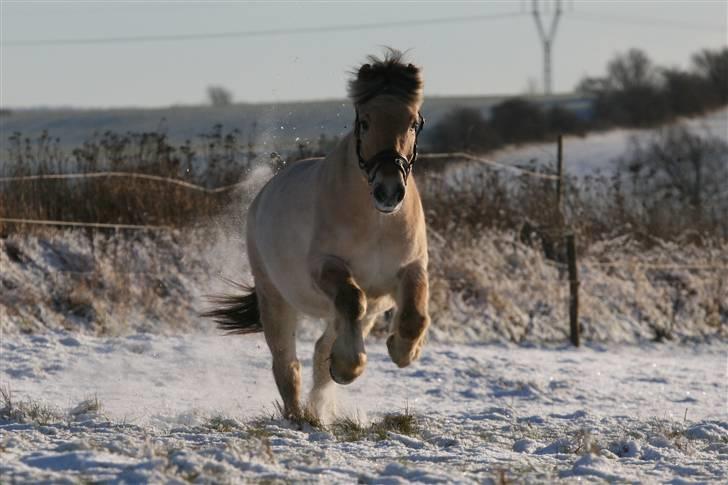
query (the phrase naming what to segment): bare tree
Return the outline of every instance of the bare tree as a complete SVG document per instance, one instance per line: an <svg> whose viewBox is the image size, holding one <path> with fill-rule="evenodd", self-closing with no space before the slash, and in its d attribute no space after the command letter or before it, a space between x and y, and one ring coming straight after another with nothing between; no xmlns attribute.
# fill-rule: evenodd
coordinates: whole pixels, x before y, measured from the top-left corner
<svg viewBox="0 0 728 485"><path fill-rule="evenodd" d="M720 138L708 134L704 136L694 133L685 127L678 125L661 129L646 143L633 138L627 162L635 194L644 206L660 205L667 210L673 210L676 217L685 209L688 216L694 218L696 223L705 218L715 208L726 203L725 182L728 178L728 144Z"/></svg>
<svg viewBox="0 0 728 485"><path fill-rule="evenodd" d="M584 78L576 88L580 91L595 96L595 117L603 123L630 126L650 126L665 121L670 115L670 106L661 85L661 77L659 71L644 52L638 49L632 49L627 52L616 56L608 63L606 76L602 78Z"/></svg>
<svg viewBox="0 0 728 485"><path fill-rule="evenodd" d="M713 88L721 103L728 102L728 48L724 48L718 51L704 50L694 55L692 59L695 70L712 84Z"/></svg>
<svg viewBox="0 0 728 485"><path fill-rule="evenodd" d="M209 86L207 89L208 98L212 106L219 107L224 106L228 106L232 104L233 96L231 92L227 89L221 86Z"/></svg>
<svg viewBox="0 0 728 485"><path fill-rule="evenodd" d="M657 85L657 72L655 67L644 51L632 48L625 54L619 55L609 62L607 68L607 81L610 88L623 91L640 88L651 87Z"/></svg>

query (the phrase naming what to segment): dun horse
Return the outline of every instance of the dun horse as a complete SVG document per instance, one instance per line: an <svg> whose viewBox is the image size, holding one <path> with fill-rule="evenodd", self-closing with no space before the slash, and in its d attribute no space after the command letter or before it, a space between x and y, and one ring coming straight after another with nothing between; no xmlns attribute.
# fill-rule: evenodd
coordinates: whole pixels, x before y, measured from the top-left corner
<svg viewBox="0 0 728 485"><path fill-rule="evenodd" d="M326 329L315 345L313 383L308 408L319 417L325 408L327 391L334 383L349 384L363 373L367 362L364 341L379 314L397 307L387 345L392 362L403 368L418 358L429 323L426 226L420 197L411 172L417 157L417 139L425 121L420 113L424 86L419 68L403 62L401 53L390 49L382 60L374 57L360 67L349 84L349 94L357 114L353 129L326 158L299 161L282 170L265 185L251 204L247 218L247 250L255 285L243 295L218 298L221 307L205 314L216 319L220 328L236 335L263 331L272 355L274 376L288 418L300 418L301 370L296 351L296 328L300 315L326 320Z"/></svg>

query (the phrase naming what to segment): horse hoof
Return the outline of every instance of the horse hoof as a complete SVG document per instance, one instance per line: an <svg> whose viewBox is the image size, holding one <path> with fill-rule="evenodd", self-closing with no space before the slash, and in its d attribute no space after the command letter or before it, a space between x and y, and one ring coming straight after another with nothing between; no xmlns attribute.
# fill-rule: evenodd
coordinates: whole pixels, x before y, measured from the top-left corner
<svg viewBox="0 0 728 485"><path fill-rule="evenodd" d="M348 380L344 378L338 376L334 373L332 368L330 367L329 369L331 378L336 384L343 385L347 385L354 381L357 377L352 377Z"/></svg>
<svg viewBox="0 0 728 485"><path fill-rule="evenodd" d="M412 361L416 358L413 354L411 346L408 347L402 340L398 338L393 334L388 337L386 344L390 358L399 368L403 368L409 366Z"/></svg>
<svg viewBox="0 0 728 485"><path fill-rule="evenodd" d="M334 382L341 385L345 385L349 384L362 374L365 368L367 360L366 353L361 352L358 356L358 363L349 369L347 369L343 372L335 372L334 365L329 365L329 373Z"/></svg>

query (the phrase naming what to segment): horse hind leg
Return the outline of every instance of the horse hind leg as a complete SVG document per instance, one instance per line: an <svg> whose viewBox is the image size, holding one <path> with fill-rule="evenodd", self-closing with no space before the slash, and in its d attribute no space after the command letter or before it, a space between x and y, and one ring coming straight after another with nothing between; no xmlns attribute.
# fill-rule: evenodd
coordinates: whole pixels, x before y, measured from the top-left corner
<svg viewBox="0 0 728 485"><path fill-rule="evenodd" d="M261 292L258 294L260 307L261 320L266 341L272 355L274 378L283 402L283 408L284 418L299 420L302 415L300 405L301 383L301 367L296 354L296 335L297 315L294 309L288 305L278 293L268 289L265 293Z"/></svg>

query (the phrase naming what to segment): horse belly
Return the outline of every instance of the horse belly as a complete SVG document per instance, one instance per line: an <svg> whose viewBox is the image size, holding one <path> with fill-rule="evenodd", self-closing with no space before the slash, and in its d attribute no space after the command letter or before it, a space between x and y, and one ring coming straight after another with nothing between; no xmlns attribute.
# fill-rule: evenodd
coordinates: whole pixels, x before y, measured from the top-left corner
<svg viewBox="0 0 728 485"><path fill-rule="evenodd" d="M257 204L255 226L252 236L267 277L285 300L297 311L316 317L322 317L330 311L331 303L316 289L309 270L307 258L313 234L315 202L314 186L315 166L307 167L303 166L297 171L281 174L280 180L273 179L264 189Z"/></svg>

